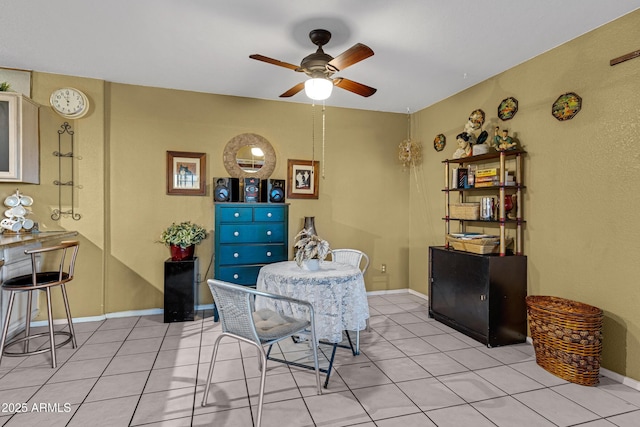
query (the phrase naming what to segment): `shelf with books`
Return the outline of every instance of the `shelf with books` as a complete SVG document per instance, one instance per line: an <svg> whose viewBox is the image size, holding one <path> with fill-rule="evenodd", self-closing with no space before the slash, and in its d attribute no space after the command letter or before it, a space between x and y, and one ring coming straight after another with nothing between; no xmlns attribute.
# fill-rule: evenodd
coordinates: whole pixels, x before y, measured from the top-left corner
<svg viewBox="0 0 640 427"><path fill-rule="evenodd" d="M524 223L522 206L523 200L522 194L524 189L522 168L523 158L526 152L521 150L510 150L457 159L450 159L444 160L445 186L442 191L445 195L445 241L445 247L449 247L446 237L451 234L451 221L459 222L459 232L466 232L466 224L479 227L480 223L490 226L499 226L500 232L500 256L506 255L506 228L515 228L515 255L522 255L522 228ZM462 218L455 218L451 211L453 205L474 203L478 196L497 195L497 198L482 197L480 202L482 215L478 219ZM451 199L451 192L458 192L458 198L457 202ZM481 208L485 203L490 203L491 207ZM508 213L511 204L513 211Z"/></svg>

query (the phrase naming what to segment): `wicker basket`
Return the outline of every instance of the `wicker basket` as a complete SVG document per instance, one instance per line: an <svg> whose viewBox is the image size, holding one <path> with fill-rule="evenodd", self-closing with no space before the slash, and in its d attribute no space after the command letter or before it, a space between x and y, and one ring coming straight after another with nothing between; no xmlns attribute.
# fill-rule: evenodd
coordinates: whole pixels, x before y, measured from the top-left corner
<svg viewBox="0 0 640 427"><path fill-rule="evenodd" d="M457 219L475 220L479 219L480 207L480 203L451 203L449 206L450 214L450 218Z"/></svg>
<svg viewBox="0 0 640 427"><path fill-rule="evenodd" d="M526 299L530 331L536 356L536 362L547 371L565 380L582 385L591 386L598 384L599 379L600 358L602 347L602 327L603 313L601 309L582 303L551 296L527 296Z"/></svg>
<svg viewBox="0 0 640 427"><path fill-rule="evenodd" d="M453 249L478 254L496 254L500 252L500 241L499 237L471 239L461 239L447 234L446 240ZM513 246L513 238L505 238L505 247L510 248Z"/></svg>

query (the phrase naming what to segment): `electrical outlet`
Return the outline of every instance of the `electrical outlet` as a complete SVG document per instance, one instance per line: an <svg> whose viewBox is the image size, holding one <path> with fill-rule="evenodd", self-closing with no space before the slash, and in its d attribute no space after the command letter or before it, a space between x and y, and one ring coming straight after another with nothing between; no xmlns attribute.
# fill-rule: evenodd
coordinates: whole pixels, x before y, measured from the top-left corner
<svg viewBox="0 0 640 427"><path fill-rule="evenodd" d="M382 273L386 273L387 268L386 264L382 264L381 267L381 271Z"/></svg>

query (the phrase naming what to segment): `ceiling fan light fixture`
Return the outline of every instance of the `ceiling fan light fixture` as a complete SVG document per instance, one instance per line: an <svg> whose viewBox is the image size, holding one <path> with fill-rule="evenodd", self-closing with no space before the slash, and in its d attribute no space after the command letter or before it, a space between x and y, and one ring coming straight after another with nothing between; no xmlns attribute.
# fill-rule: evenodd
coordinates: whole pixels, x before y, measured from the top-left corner
<svg viewBox="0 0 640 427"><path fill-rule="evenodd" d="M333 82L326 78L311 78L305 81L305 92L307 96L311 99L320 101L329 98L332 92L333 86Z"/></svg>

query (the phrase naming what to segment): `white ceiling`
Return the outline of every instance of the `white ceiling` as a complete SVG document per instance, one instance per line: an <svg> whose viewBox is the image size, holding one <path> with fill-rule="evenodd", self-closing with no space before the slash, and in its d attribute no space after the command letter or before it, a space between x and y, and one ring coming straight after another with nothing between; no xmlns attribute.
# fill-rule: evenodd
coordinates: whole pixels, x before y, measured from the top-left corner
<svg viewBox="0 0 640 427"><path fill-rule="evenodd" d="M250 59L248 55L256 53L296 65L316 48L307 37L310 30L321 27L332 32L334 36L324 50L334 57L360 41L372 48L376 55L335 74L379 89L368 99L337 88L326 105L389 112L414 112L450 96L640 7L640 0L527 0L316 0L93 0L3 0L0 16L0 66L101 79L114 82L274 100L282 93L305 78L301 73ZM291 102L311 102L302 92L287 100Z"/></svg>

